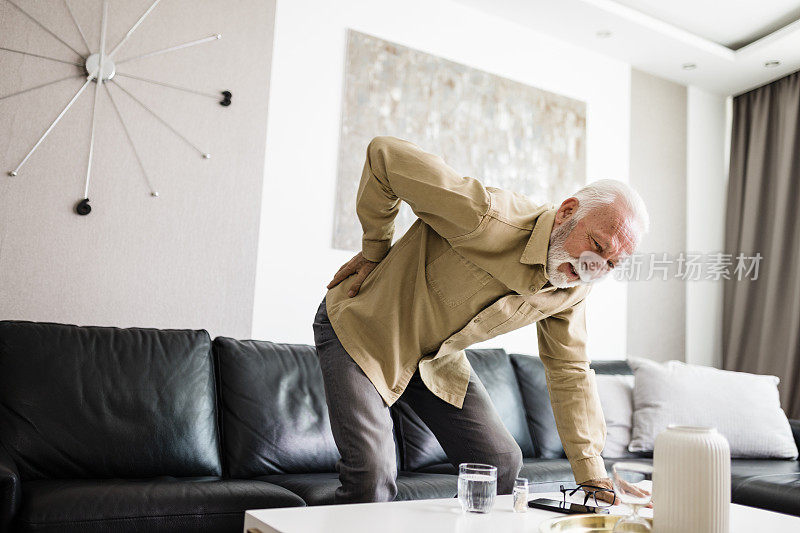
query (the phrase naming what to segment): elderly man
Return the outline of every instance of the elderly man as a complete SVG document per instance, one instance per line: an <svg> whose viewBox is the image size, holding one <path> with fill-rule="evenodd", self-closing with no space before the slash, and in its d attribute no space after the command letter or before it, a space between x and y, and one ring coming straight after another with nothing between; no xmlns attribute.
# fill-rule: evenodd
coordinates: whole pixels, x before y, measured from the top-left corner
<svg viewBox="0 0 800 533"><path fill-rule="evenodd" d="M467 346L536 322L540 356L544 365L557 427L576 481L611 489L602 457L606 428L585 349L585 309L590 280L605 274L633 250L648 226L647 212L639 195L621 182L606 180L589 185L556 207L549 205L537 206L521 194L482 185L477 179L460 175L441 159L406 141L391 137L376 137L369 143L355 207L363 229L362 250L336 272L314 320L315 341L322 370L334 439L341 455L336 502L391 501L396 495L396 459L389 408L401 396L431 429L454 466L462 462L488 463L498 467L498 494L509 493L523 463L520 448L504 426L464 354ZM391 245L400 199L408 203L418 218L407 232Z"/></svg>

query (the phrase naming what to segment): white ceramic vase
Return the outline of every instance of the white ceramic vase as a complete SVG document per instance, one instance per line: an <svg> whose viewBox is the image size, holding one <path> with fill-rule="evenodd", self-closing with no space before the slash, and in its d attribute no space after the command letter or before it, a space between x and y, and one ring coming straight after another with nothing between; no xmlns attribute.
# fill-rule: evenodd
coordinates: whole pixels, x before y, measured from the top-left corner
<svg viewBox="0 0 800 533"><path fill-rule="evenodd" d="M729 533L731 488L730 483L730 449L727 439L714 428L704 427L671 425L656 437L654 448L653 499L653 533Z"/></svg>

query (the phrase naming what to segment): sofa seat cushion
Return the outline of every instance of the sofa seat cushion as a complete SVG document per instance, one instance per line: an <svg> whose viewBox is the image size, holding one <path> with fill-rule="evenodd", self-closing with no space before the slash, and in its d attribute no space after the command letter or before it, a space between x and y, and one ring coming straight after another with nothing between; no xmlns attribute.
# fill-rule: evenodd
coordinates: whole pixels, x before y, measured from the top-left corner
<svg viewBox="0 0 800 533"><path fill-rule="evenodd" d="M749 479L758 478L768 481L774 477L779 478L793 475L800 481L800 461L759 459L732 459L731 465L732 491L735 497L736 489ZM560 480L574 483L574 479L568 459L538 459L524 458L520 476L526 477L531 481L555 481ZM653 465L653 458L636 457L634 458L606 459L604 461L607 472L611 475L613 465L618 462L633 462ZM428 472L448 472L444 467L448 466L454 472L452 465L438 465L424 470Z"/></svg>
<svg viewBox="0 0 800 533"><path fill-rule="evenodd" d="M82 480L47 480L27 481L22 483L23 499L15 524L18 531L97 532L117 531L154 533L165 531L219 531L242 532L245 510L262 508L304 506L302 499L284 488L260 481L240 480L221 480L215 477L187 478L160 477L143 480L104 479Z"/></svg>
<svg viewBox="0 0 800 533"><path fill-rule="evenodd" d="M529 480L531 492L546 492L557 491L560 485L571 486L575 483L571 467L567 459L552 458L548 459L537 459L525 458L519 476L527 478Z"/></svg>
<svg viewBox="0 0 800 533"><path fill-rule="evenodd" d="M731 466L731 478L732 502L800 516L800 461L794 460L762 459L733 459Z"/></svg>
<svg viewBox="0 0 800 533"><path fill-rule="evenodd" d="M430 465L420 469L419 472L426 473L443 474L454 475L458 475L458 469L452 464L448 462L438 463L439 464Z"/></svg>
<svg viewBox="0 0 800 533"><path fill-rule="evenodd" d="M544 492L557 491L560 484L575 486L575 481L569 461L565 459L532 459L526 458L519 476L528 478L531 484L531 491ZM617 462L634 462L653 465L653 458L636 457L634 458L604 459L607 474L611 475L613 465Z"/></svg>
<svg viewBox="0 0 800 533"><path fill-rule="evenodd" d="M523 458L523 466L518 476L527 478L532 485L530 491L545 492L557 490L560 484L574 484L574 480L569 462L565 459ZM449 463L440 463L435 465L429 465L420 470L420 473L457 475L457 468Z"/></svg>
<svg viewBox="0 0 800 533"><path fill-rule="evenodd" d="M800 516L800 472L781 474L769 474L740 479L733 490L732 499L734 503L756 507L773 511Z"/></svg>
<svg viewBox="0 0 800 533"><path fill-rule="evenodd" d="M800 516L800 461L765 459L732 459L731 464L731 473L732 501L738 504L747 505ZM557 491L560 484L573 485L574 479L569 462L565 459L524 458L520 476L529 479L532 492L546 492ZM420 472L442 474L456 474L457 470L449 462L424 467ZM606 459L605 465L609 475L615 462L637 462L653 465L653 458L637 457L638 458Z"/></svg>
<svg viewBox="0 0 800 533"><path fill-rule="evenodd" d="M731 462L732 492L735 493L739 485L744 481L751 478L762 478L769 480L774 476L793 475L800 479L800 461L794 460L766 459L733 459Z"/></svg>
<svg viewBox="0 0 800 533"><path fill-rule="evenodd" d="M340 483L337 473L317 473L313 474L287 474L263 476L257 479L283 487L300 496L307 505L328 505L334 503L334 494ZM452 475L435 474L412 472L399 472L397 480L398 491L396 501L442 498L456 497L457 492L457 477Z"/></svg>

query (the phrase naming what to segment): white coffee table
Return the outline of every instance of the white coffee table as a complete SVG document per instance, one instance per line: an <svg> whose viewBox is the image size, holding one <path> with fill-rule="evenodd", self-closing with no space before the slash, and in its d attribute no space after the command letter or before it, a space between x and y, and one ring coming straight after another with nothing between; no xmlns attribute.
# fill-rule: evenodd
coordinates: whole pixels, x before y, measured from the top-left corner
<svg viewBox="0 0 800 533"><path fill-rule="evenodd" d="M487 514L464 514L456 498L383 503L358 504L255 510L246 511L244 531L255 527L262 533L373 533L377 531L387 533L538 533L538 526L543 520L566 515L532 508L526 513L513 513L511 495L497 496L493 511ZM731 504L731 533L751 533L755 531L775 533L800 531L800 518L746 506ZM561 500L561 493L531 494L530 499L541 497ZM625 507L615 506L611 508L611 514L626 514ZM652 509L646 509L645 513L652 517Z"/></svg>

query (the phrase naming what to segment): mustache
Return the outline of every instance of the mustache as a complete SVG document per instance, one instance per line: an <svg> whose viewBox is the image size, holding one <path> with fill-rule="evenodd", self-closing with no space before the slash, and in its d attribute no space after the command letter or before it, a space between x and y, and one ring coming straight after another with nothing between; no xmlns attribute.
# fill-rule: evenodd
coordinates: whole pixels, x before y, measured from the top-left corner
<svg viewBox="0 0 800 533"><path fill-rule="evenodd" d="M565 250L564 245L567 238L577 222L573 219L570 220L552 230L548 252L547 263L547 271L548 277L552 285L561 288L566 288L575 286L581 283L582 279L576 280L572 280L564 273L558 270L558 267L565 263L571 264L576 273L580 273L580 265L578 259L572 256Z"/></svg>

